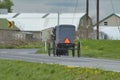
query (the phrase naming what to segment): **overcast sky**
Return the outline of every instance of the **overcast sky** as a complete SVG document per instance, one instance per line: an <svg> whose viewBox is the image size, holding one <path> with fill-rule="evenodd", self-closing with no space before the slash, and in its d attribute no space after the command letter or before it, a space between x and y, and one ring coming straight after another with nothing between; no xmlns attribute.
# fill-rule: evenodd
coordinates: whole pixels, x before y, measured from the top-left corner
<svg viewBox="0 0 120 80"><path fill-rule="evenodd" d="M85 12L86 6L86 0L12 0L14 4L13 8L13 12L21 12L19 13L26 12L50 12L48 13L55 12L62 12L60 13L65 12ZM120 0L99 0L100 2L100 16L102 17L108 15L110 15L112 13L120 13ZM89 12L91 17L95 17L96 13L96 1L98 0L89 0L90 4L89 3L90 8L89 6ZM75 10L75 6L77 6L76 8Z"/></svg>

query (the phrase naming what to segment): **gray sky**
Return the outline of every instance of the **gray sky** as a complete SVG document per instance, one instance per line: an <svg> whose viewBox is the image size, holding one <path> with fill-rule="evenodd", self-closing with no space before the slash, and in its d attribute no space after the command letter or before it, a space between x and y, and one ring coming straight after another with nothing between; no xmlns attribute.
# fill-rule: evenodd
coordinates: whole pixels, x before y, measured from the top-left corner
<svg viewBox="0 0 120 80"><path fill-rule="evenodd" d="M87 1L85 0L12 0L14 4L13 8L13 12L21 12L19 13L26 12L59 12L57 11L62 12L85 12L86 6L85 2ZM99 0L100 2L100 16L101 18L107 15L110 15L112 13L120 13L120 0ZM88 5L90 5L89 10L90 16L94 18L96 15L96 0L89 0L90 4ZM77 7L75 10L75 6L77 5Z"/></svg>

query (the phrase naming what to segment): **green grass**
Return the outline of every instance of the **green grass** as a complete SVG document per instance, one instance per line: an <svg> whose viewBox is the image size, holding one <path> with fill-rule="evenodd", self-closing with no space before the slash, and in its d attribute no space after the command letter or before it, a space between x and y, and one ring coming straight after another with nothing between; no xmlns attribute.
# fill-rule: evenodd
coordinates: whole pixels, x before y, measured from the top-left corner
<svg viewBox="0 0 120 80"><path fill-rule="evenodd" d="M13 28L9 28L8 25L8 20L6 19L0 19L0 29L4 29L11 30L20 30L14 25L13 24Z"/></svg>
<svg viewBox="0 0 120 80"><path fill-rule="evenodd" d="M80 40L81 44L81 56L86 57L102 58L113 59L120 59L120 49L119 51L120 47L120 40ZM10 44L4 45L0 45L0 48L35 48L40 49L35 53L40 53L38 54L43 53L41 54L46 53L47 55L47 49L45 52L45 48L44 43L38 42L37 43L35 42L31 43L29 43L21 45L22 44L8 45ZM52 54L52 51L51 52ZM71 51L70 52L71 54Z"/></svg>
<svg viewBox="0 0 120 80"><path fill-rule="evenodd" d="M81 43L81 54L82 56L91 57L101 58L116 59L120 59L120 49L119 51L120 47L120 40L82 40Z"/></svg>
<svg viewBox="0 0 120 80"><path fill-rule="evenodd" d="M99 70L99 69L83 68L80 67L78 68L70 66L61 66L56 64L52 65L43 63L43 64L38 63L34 63L18 61L2 60L0 58L0 79L3 80L120 80L120 73L108 71Z"/></svg>
<svg viewBox="0 0 120 80"><path fill-rule="evenodd" d="M12 49L16 48L18 49L25 48L23 49L30 48L36 48L40 49L45 45L41 42L25 42L27 43L23 42L21 45L21 43L13 44L0 44L0 49Z"/></svg>
<svg viewBox="0 0 120 80"><path fill-rule="evenodd" d="M120 49L119 51L120 47L120 40L80 40L81 44L81 56L86 57L102 58L113 59L120 59ZM48 52L44 50L44 46L40 48L37 52L38 53L46 53ZM71 55L71 50L70 53ZM77 53L76 54L77 56Z"/></svg>

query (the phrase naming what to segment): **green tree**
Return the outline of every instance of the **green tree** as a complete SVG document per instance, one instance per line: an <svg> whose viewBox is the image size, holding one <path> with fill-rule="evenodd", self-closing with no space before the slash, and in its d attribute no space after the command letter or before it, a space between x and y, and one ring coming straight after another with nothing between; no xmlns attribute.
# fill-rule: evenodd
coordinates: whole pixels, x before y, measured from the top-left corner
<svg viewBox="0 0 120 80"><path fill-rule="evenodd" d="M10 0L0 0L0 8L4 9L8 9L8 12L12 12L12 6L14 5L12 1Z"/></svg>

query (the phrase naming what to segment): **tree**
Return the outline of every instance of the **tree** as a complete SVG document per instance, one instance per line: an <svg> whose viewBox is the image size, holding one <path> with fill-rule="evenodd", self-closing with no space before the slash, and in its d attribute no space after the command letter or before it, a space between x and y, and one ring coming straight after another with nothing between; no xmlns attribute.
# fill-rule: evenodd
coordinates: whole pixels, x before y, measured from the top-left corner
<svg viewBox="0 0 120 80"><path fill-rule="evenodd" d="M8 12L12 12L11 6L12 7L14 5L12 1L8 0L0 0L0 8L4 9L8 9Z"/></svg>

